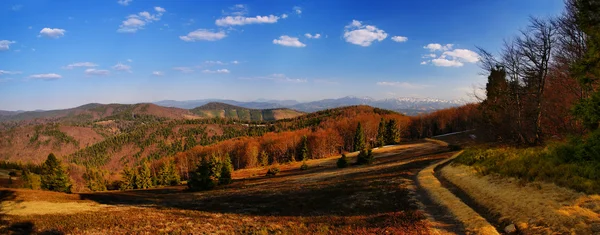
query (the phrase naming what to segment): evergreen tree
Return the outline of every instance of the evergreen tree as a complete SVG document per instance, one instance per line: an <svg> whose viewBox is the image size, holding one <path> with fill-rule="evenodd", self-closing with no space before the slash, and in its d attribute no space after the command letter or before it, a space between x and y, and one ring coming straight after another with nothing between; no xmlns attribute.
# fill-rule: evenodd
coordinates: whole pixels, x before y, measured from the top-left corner
<svg viewBox="0 0 600 235"><path fill-rule="evenodd" d="M397 127L397 123L395 119L390 119L387 123L386 127L385 136L385 140L386 144L394 144L398 143L399 139L399 132Z"/></svg>
<svg viewBox="0 0 600 235"><path fill-rule="evenodd" d="M202 161L195 171L190 174L190 179L188 182L188 188L192 191L210 190L215 187L218 183L221 171L220 165L217 161L215 155L209 159L203 157Z"/></svg>
<svg viewBox="0 0 600 235"><path fill-rule="evenodd" d="M42 164L42 170L41 183L42 189L53 191L64 192L71 192L71 185L69 177L66 172L61 165L61 162L57 159L53 153L49 153L47 160Z"/></svg>
<svg viewBox="0 0 600 235"><path fill-rule="evenodd" d="M344 168L348 167L349 163L348 162L347 156L345 154L341 154L343 155L338 159L337 163L337 167L340 168Z"/></svg>
<svg viewBox="0 0 600 235"><path fill-rule="evenodd" d="M23 170L22 174L21 179L23 183L22 187L32 189L37 190L41 189L41 177L38 175L29 171L30 170Z"/></svg>
<svg viewBox="0 0 600 235"><path fill-rule="evenodd" d="M232 181L231 175L233 170L233 166L232 165L231 160L228 154L225 157L225 158L221 165L221 169L219 177L219 185L223 185L230 184Z"/></svg>
<svg viewBox="0 0 600 235"><path fill-rule="evenodd" d="M385 142L386 122L382 117L381 119L378 128L378 130L376 140L376 146L381 147L385 145Z"/></svg>
<svg viewBox="0 0 600 235"><path fill-rule="evenodd" d="M371 149L365 149L361 150L357 157L356 165L360 165L370 164L374 161L374 157Z"/></svg>
<svg viewBox="0 0 600 235"><path fill-rule="evenodd" d="M122 182L120 186L120 190L135 189L136 187L136 171L126 166L123 170L122 177Z"/></svg>
<svg viewBox="0 0 600 235"><path fill-rule="evenodd" d="M136 176L136 179L135 184L137 189L147 189L152 187L153 186L152 181L152 177L150 168L148 164L144 163L139 169L138 167L138 172Z"/></svg>
<svg viewBox="0 0 600 235"><path fill-rule="evenodd" d="M296 159L299 160L304 161L308 159L308 144L307 137L305 136L303 136L297 152L298 157L297 155Z"/></svg>
<svg viewBox="0 0 600 235"><path fill-rule="evenodd" d="M365 148L366 146L366 139L364 133L364 131L360 122L359 122L356 130L355 137L354 135L353 151L359 151Z"/></svg>
<svg viewBox="0 0 600 235"><path fill-rule="evenodd" d="M93 191L104 191L107 189L106 186L108 183L104 178L104 176L101 171L94 169L90 168L86 168L86 172L83 175L83 177L86 182L86 187Z"/></svg>

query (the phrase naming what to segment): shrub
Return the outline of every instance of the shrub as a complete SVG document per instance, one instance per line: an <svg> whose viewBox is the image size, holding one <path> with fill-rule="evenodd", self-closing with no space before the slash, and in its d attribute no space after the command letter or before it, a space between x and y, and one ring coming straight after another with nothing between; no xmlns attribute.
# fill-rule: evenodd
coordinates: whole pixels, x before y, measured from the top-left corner
<svg viewBox="0 0 600 235"><path fill-rule="evenodd" d="M306 162L304 160L303 163L300 168L302 170L307 170L308 168L308 166Z"/></svg>
<svg viewBox="0 0 600 235"><path fill-rule="evenodd" d="M337 167L340 168L344 168L348 167L349 163L348 164L348 160L345 154L341 154L343 155L338 159L337 163Z"/></svg>
<svg viewBox="0 0 600 235"><path fill-rule="evenodd" d="M374 157L371 149L364 149L360 151L357 157L356 165L362 165L369 164L373 163L374 159Z"/></svg>
<svg viewBox="0 0 600 235"><path fill-rule="evenodd" d="M277 175L280 171L278 167L273 167L269 168L266 174L266 176L273 176Z"/></svg>

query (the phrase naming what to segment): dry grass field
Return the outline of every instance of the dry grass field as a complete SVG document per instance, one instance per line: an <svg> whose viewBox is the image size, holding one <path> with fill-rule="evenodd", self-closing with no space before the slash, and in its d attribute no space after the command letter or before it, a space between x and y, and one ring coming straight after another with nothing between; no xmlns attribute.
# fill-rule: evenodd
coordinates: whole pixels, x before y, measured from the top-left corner
<svg viewBox="0 0 600 235"><path fill-rule="evenodd" d="M26 190L2 190L1 218L2 222L1 234L25 234L29 233L70 234L429 234L432 226L419 206L419 197L415 190L415 176L421 169L438 160L448 157L447 153L438 153L445 149L428 141L399 146L387 147L375 150L376 160L372 166L352 166L339 170L335 165L336 158L308 161L309 170L299 170L300 163L280 165L281 173L273 177L264 177L265 169L248 169L234 172L234 184L203 192L188 192L184 185L157 189L76 194L66 194ZM351 163L356 159L350 157Z"/></svg>

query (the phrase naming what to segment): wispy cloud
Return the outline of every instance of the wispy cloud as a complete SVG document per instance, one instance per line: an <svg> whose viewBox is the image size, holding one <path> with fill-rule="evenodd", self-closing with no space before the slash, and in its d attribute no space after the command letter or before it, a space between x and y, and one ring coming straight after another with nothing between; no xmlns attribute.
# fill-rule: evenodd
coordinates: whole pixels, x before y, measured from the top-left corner
<svg viewBox="0 0 600 235"><path fill-rule="evenodd" d="M347 42L365 47L369 46L375 41L383 41L389 35L385 31L377 28L377 27L370 25L363 25L361 21L353 20L350 24L345 27L344 37Z"/></svg>
<svg viewBox="0 0 600 235"><path fill-rule="evenodd" d="M227 16L223 18L218 19L215 21L215 25L224 27L227 26L239 26L251 24L268 24L277 23L279 19L283 18L278 16L273 15L269 15L267 16L257 16L253 17L237 16Z"/></svg>
<svg viewBox="0 0 600 235"><path fill-rule="evenodd" d="M23 5L13 5L11 8L12 11L18 11L22 9L23 7Z"/></svg>
<svg viewBox="0 0 600 235"><path fill-rule="evenodd" d="M16 41L0 40L0 51L8 50L10 47L10 45L16 43Z"/></svg>
<svg viewBox="0 0 600 235"><path fill-rule="evenodd" d="M190 73L194 71L192 68L188 67L174 67L171 69L185 73Z"/></svg>
<svg viewBox="0 0 600 235"><path fill-rule="evenodd" d="M19 71L12 71L0 70L0 75L8 75L21 74L21 72Z"/></svg>
<svg viewBox="0 0 600 235"><path fill-rule="evenodd" d="M302 13L302 8L298 6L294 6L293 9L293 10L297 15L301 15Z"/></svg>
<svg viewBox="0 0 600 235"><path fill-rule="evenodd" d="M103 76L108 75L111 73L107 70L96 69L90 68L92 69L86 69L84 74L92 76L92 75L99 76Z"/></svg>
<svg viewBox="0 0 600 235"><path fill-rule="evenodd" d="M112 67L115 70L120 71L133 72L131 71L131 67L132 66L128 65L121 63L117 63L116 65Z"/></svg>
<svg viewBox="0 0 600 235"><path fill-rule="evenodd" d="M118 0L117 3L121 5L126 6L130 4L133 0Z"/></svg>
<svg viewBox="0 0 600 235"><path fill-rule="evenodd" d="M140 12L137 14L133 14L126 17L126 20L122 21L117 32L124 33L134 33L139 30L143 29L146 24L160 20L162 16L166 11L164 8L158 6L154 7L155 14L152 14L147 11Z"/></svg>
<svg viewBox="0 0 600 235"><path fill-rule="evenodd" d="M300 42L298 38L296 37L292 37L285 35L281 36L280 35L279 39L275 39L273 40L273 44L276 44L289 47L304 47L306 46L304 43Z"/></svg>
<svg viewBox="0 0 600 235"><path fill-rule="evenodd" d="M165 74L161 71L154 71L153 70L152 75L157 76L162 76Z"/></svg>
<svg viewBox="0 0 600 235"><path fill-rule="evenodd" d="M267 80L276 82L281 83L306 83L308 79L292 78L289 77L284 74L271 74L271 75L259 77L243 77L239 79L246 80Z"/></svg>
<svg viewBox="0 0 600 235"><path fill-rule="evenodd" d="M313 39L317 39L321 38L321 34L317 34L319 33L313 35L309 33L306 33L305 36L306 38Z"/></svg>
<svg viewBox="0 0 600 235"><path fill-rule="evenodd" d="M58 74L54 73L49 73L45 74L38 74L30 75L28 78L39 80L49 81L54 80L56 80L62 78L62 76Z"/></svg>
<svg viewBox="0 0 600 235"><path fill-rule="evenodd" d="M214 32L210 30L206 29L198 29L196 30L191 32L184 36L180 36L179 38L184 41L188 42L203 41L216 41L224 38L228 35L223 31Z"/></svg>
<svg viewBox="0 0 600 235"><path fill-rule="evenodd" d="M61 67L64 69L72 69L82 67L97 67L98 65L94 63L90 62L78 62L70 64L66 66Z"/></svg>
<svg viewBox="0 0 600 235"><path fill-rule="evenodd" d="M219 74L228 74L231 72L227 69L220 69L216 70L205 70L201 71L204 73Z"/></svg>

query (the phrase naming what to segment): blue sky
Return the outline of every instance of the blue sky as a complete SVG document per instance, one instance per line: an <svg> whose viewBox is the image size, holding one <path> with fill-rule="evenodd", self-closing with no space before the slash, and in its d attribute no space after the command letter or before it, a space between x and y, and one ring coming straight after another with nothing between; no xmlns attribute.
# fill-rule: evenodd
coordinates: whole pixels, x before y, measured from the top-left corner
<svg viewBox="0 0 600 235"><path fill-rule="evenodd" d="M558 15L564 6L562 0L510 0L348 1L319 0L205 1L180 0L174 1L124 0L55 1L2 0L0 4L0 110L23 110L68 108L92 102L107 103L125 103L148 102L167 99L180 100L218 98L245 101L260 99L290 99L308 101L352 95L377 98L410 97L453 99L467 98L474 85L482 85L486 81L477 65L476 46L496 51L503 39L515 36L518 30L525 27L529 16L548 17Z"/></svg>

